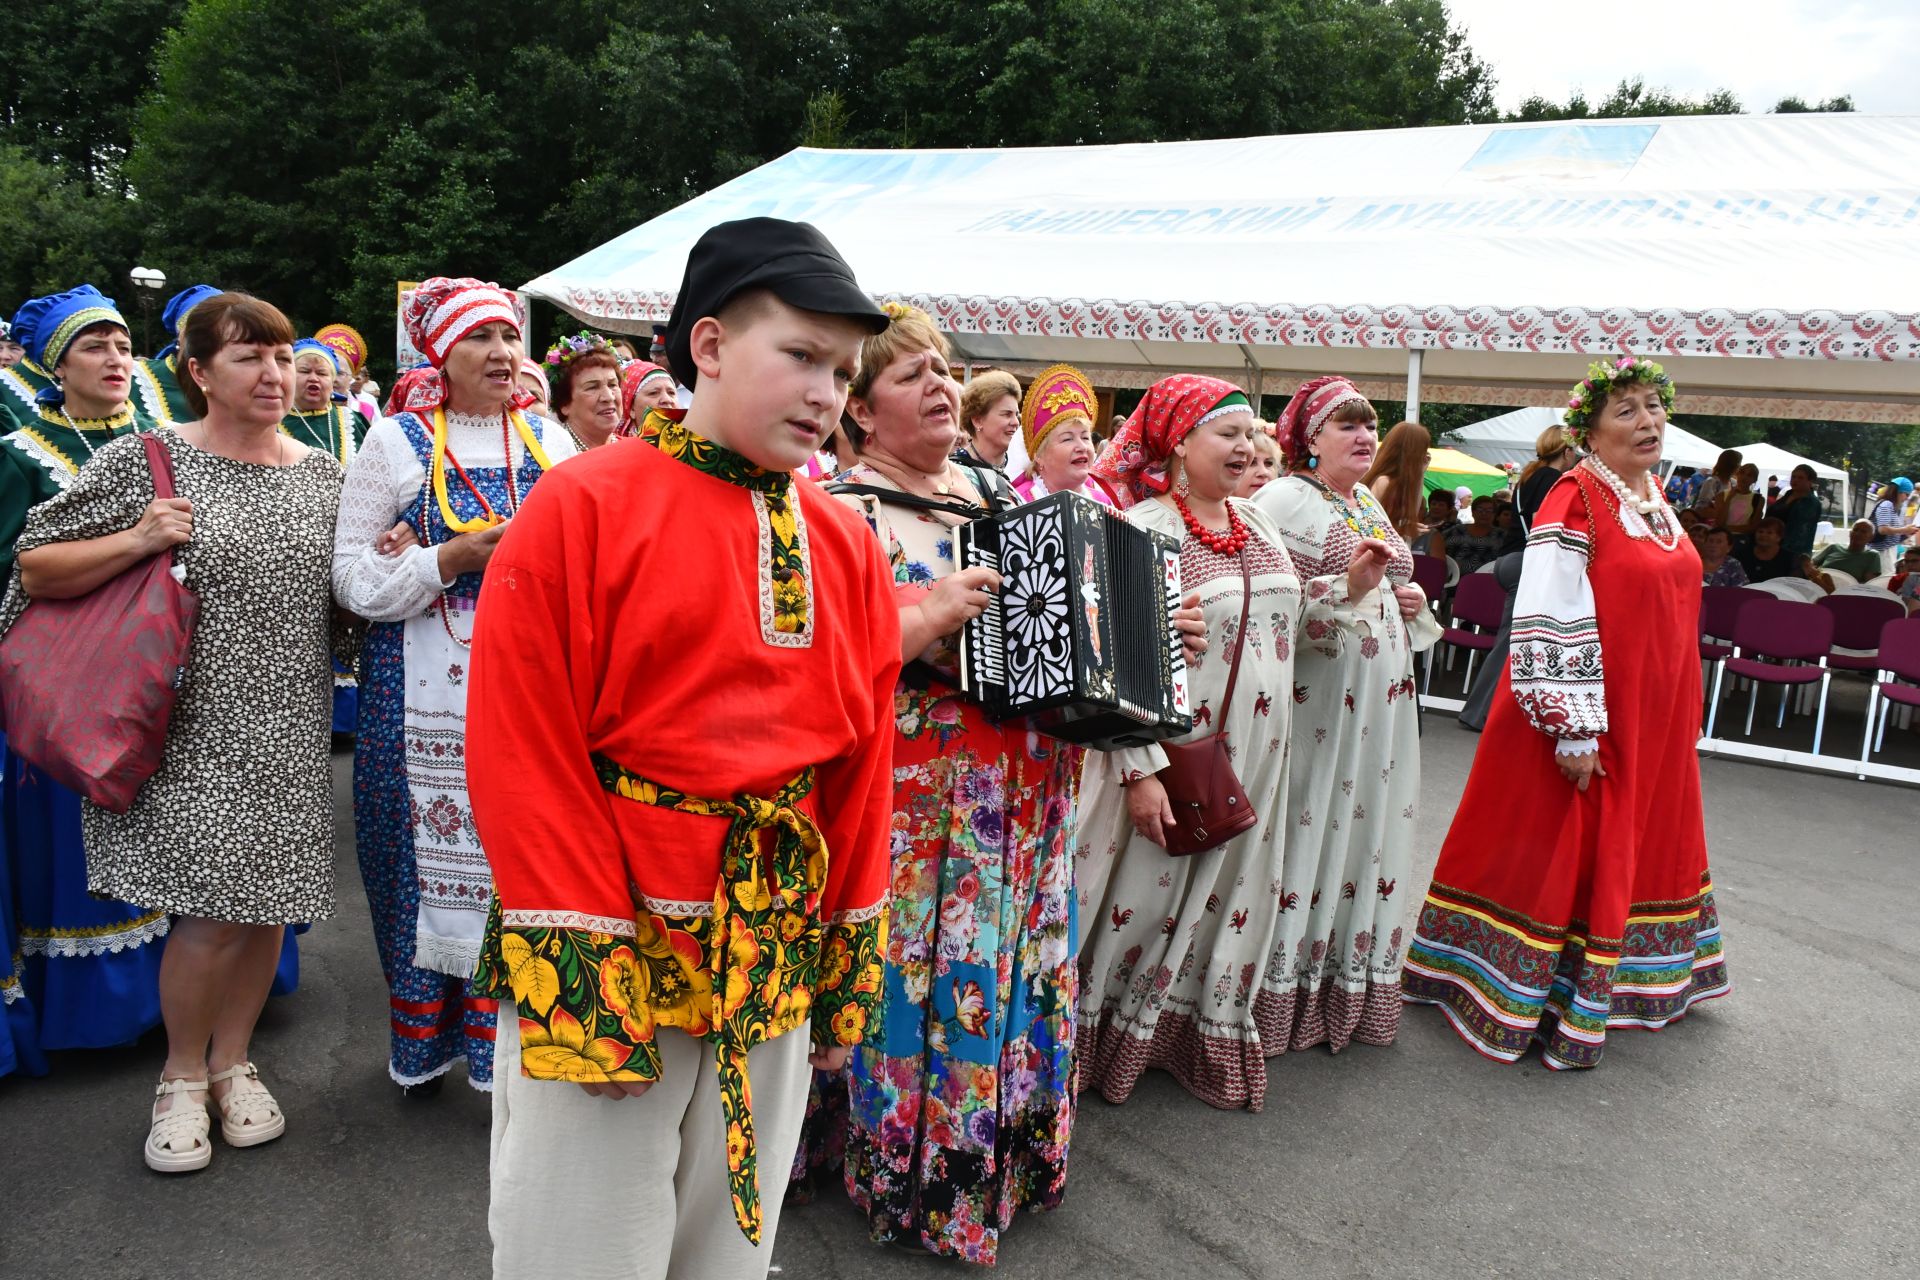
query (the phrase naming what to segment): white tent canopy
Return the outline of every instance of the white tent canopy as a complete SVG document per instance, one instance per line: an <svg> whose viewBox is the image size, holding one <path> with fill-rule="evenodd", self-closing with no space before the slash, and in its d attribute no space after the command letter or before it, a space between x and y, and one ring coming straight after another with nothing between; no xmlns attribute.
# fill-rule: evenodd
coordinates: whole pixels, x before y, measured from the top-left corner
<svg viewBox="0 0 1920 1280"><path fill-rule="evenodd" d="M1846 114L1706 117L1489 125L1119 146L881 152L794 150L531 281L526 290L600 326L637 332L667 317L692 242L713 223L758 214L813 221L840 247L870 291L927 307L968 359L1019 366L1071 360L1116 386L1182 370L1209 370L1280 393L1314 372L1343 371L1373 395L1458 401L1552 406L1595 355L1631 350L1660 357L1681 385L1681 413L1746 414L1893 422L1920 417L1920 119Z"/></svg>
<svg viewBox="0 0 1920 1280"><path fill-rule="evenodd" d="M1537 436L1549 427L1563 424L1562 410L1538 407L1518 410L1448 432L1445 442L1491 464L1500 465L1510 462L1524 466L1534 460ZM1662 461L1670 465L1710 469L1721 451L1720 447L1672 423L1667 426Z"/></svg>
<svg viewBox="0 0 1920 1280"><path fill-rule="evenodd" d="M1535 457L1535 444L1541 431L1564 422L1561 409L1527 408L1501 415L1447 433L1442 442L1496 466L1510 462L1524 466ZM1847 473L1841 468L1801 457L1769 443L1737 445L1744 462L1755 463L1760 472L1757 490L1765 492L1769 479L1777 476L1782 490L1788 486L1792 469L1803 464L1813 467L1818 481L1835 486L1828 492L1842 513L1848 510L1849 488ZM1680 465L1710 471L1723 448L1670 422L1666 430L1662 459L1664 472Z"/></svg>

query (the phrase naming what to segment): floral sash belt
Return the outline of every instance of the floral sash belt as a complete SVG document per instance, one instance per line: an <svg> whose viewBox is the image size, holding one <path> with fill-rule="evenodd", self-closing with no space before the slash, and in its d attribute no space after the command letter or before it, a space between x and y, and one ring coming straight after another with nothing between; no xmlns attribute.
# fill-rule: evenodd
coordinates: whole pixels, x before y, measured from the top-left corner
<svg viewBox="0 0 1920 1280"><path fill-rule="evenodd" d="M809 1023L824 930L817 911L827 872L827 848L816 822L797 807L815 784L811 767L766 799L745 795L724 801L687 796L644 778L601 755L592 760L602 786L625 799L686 813L730 819L710 917L683 922L701 946L705 976L711 980L711 1014L687 1029L714 1044L727 1137L727 1169L736 1222L749 1240L759 1244L762 1218L747 1062L750 1048Z"/></svg>

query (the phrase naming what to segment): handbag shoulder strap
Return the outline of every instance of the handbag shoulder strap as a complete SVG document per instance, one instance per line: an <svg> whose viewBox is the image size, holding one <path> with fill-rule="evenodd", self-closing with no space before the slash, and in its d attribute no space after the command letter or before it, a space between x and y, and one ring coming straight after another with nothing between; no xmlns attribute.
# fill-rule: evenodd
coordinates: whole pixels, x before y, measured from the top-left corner
<svg viewBox="0 0 1920 1280"><path fill-rule="evenodd" d="M981 496L989 514L997 516L1006 508L1016 504L1005 476L991 469L969 463L960 463L961 469L968 474Z"/></svg>
<svg viewBox="0 0 1920 1280"><path fill-rule="evenodd" d="M885 505L940 513L968 520L976 519L987 513L985 509L960 499L944 500L930 499L888 487L855 483L835 483L824 486L828 494L871 497Z"/></svg>
<svg viewBox="0 0 1920 1280"><path fill-rule="evenodd" d="M1228 679L1220 713L1220 727L1215 733L1223 735L1240 665L1244 644L1245 630L1249 622L1251 595L1250 573L1244 546L1237 555L1243 586L1242 610L1235 638L1235 646Z"/></svg>
<svg viewBox="0 0 1920 1280"><path fill-rule="evenodd" d="M158 432L141 432L140 436L145 450L151 474L156 499L169 499L176 496L173 470L170 455Z"/></svg>

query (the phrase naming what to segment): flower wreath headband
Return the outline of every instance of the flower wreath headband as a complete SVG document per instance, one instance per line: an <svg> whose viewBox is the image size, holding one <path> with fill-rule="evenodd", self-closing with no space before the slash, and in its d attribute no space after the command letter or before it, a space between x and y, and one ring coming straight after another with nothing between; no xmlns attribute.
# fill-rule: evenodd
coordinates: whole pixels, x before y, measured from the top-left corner
<svg viewBox="0 0 1920 1280"><path fill-rule="evenodd" d="M556 372L575 360L596 353L603 353L619 359L608 340L600 335L584 331L576 335L563 338L547 350L542 363Z"/></svg>
<svg viewBox="0 0 1920 1280"><path fill-rule="evenodd" d="M1628 355L1609 361L1597 361L1590 364L1585 378L1571 389L1564 417L1566 430L1576 443L1584 447L1593 416L1613 389L1632 384L1648 384L1657 388L1663 407L1671 414L1675 399L1675 384L1660 364L1646 358Z"/></svg>

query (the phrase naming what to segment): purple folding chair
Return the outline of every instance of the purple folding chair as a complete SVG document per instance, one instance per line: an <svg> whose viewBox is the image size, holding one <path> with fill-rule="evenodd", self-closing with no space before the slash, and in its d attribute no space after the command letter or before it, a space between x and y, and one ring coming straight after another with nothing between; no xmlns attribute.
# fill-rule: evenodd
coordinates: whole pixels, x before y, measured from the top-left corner
<svg viewBox="0 0 1920 1280"><path fill-rule="evenodd" d="M1833 615L1817 605L1780 600L1755 593L1755 599L1740 610L1733 626L1733 654L1717 661L1706 735L1713 738L1723 677L1730 672L1753 683L1745 732L1750 737L1760 683L1781 686L1781 700L1776 727L1783 727L1789 689L1819 683L1820 692L1813 747L1815 755L1820 750L1831 671L1826 667L1834 630Z"/></svg>
<svg viewBox="0 0 1920 1280"><path fill-rule="evenodd" d="M1469 655L1462 689L1471 688L1474 661L1478 654L1494 648L1504 615L1506 594L1493 574L1466 574L1457 585L1452 610L1454 624L1444 629L1441 642L1467 650ZM1430 650L1426 676L1426 692L1430 693L1434 654ZM1485 631L1467 630L1462 624L1481 628Z"/></svg>
<svg viewBox="0 0 1920 1280"><path fill-rule="evenodd" d="M1833 647L1870 651L1864 654L1830 654L1828 664L1834 670L1877 672L1882 667L1876 652L1882 630L1887 623L1906 617L1904 606L1897 599L1835 594L1822 597L1816 604L1830 612L1834 619Z"/></svg>
<svg viewBox="0 0 1920 1280"><path fill-rule="evenodd" d="M1895 703L1911 707L1920 707L1920 620L1903 617L1885 623L1877 641L1877 678L1870 692L1858 778L1863 779L1870 754L1882 748L1887 720Z"/></svg>
<svg viewBox="0 0 1920 1280"><path fill-rule="evenodd" d="M1412 578L1413 582L1421 587L1431 605L1438 608L1445 586L1447 573L1444 559L1417 553L1413 557L1414 568Z"/></svg>
<svg viewBox="0 0 1920 1280"><path fill-rule="evenodd" d="M1707 666L1733 656L1732 645L1723 642L1731 639L1737 617L1746 604L1757 598L1757 593L1742 587L1709 586L1702 589L1698 648L1701 661ZM1708 671L1703 669L1703 686Z"/></svg>
<svg viewBox="0 0 1920 1280"><path fill-rule="evenodd" d="M1710 586L1702 588L1699 651L1702 662L1714 662L1732 656L1731 645L1717 642L1731 639L1737 617L1746 604L1756 599L1756 593L1741 587Z"/></svg>

